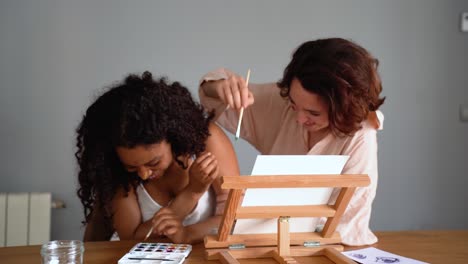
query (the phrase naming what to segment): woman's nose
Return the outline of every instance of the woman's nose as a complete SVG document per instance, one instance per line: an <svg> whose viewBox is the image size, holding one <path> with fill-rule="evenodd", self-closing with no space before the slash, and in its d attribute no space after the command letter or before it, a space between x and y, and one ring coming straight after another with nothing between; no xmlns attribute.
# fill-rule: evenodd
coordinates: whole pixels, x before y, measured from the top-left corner
<svg viewBox="0 0 468 264"><path fill-rule="evenodd" d="M144 180L146 180L151 174L151 170L144 167L142 167L138 169L138 173L139 177L143 179Z"/></svg>
<svg viewBox="0 0 468 264"><path fill-rule="evenodd" d="M300 124L302 125L307 122L307 118L305 114L305 113L302 112L304 111L297 111L296 113L297 117L296 115L296 121Z"/></svg>

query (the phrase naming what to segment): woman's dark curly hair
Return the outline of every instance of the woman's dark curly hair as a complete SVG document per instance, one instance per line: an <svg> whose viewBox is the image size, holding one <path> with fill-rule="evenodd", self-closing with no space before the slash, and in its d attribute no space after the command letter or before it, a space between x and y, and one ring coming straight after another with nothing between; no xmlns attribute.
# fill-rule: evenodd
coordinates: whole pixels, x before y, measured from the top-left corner
<svg viewBox="0 0 468 264"><path fill-rule="evenodd" d="M132 148L139 145L146 145L158 143L165 141L169 143L177 163L185 169L184 163L176 158L182 156L199 154L205 150L205 142L209 134L208 125L214 115L206 113L200 105L193 100L188 89L177 82L171 84L164 78L154 80L150 72L145 72L142 76L130 75L122 82L112 87L99 97L88 109L77 129L77 150L75 154L79 165L78 177L80 186L77 193L84 207L85 223L89 222L93 207L98 205L104 213L106 221L110 221L111 215L110 205L117 188L123 188L127 192L138 184L141 180L136 174L127 172L118 157L115 150L117 146Z"/></svg>
<svg viewBox="0 0 468 264"><path fill-rule="evenodd" d="M280 93L282 97L288 98L292 79L297 78L305 89L320 96L329 106L328 110L330 127L333 133L338 136L351 135L361 128L361 122L367 118L370 111L375 111L384 103L385 97L379 98L382 88L380 78L377 71L378 65L378 60L372 57L368 51L353 42L339 38L331 38L305 42L299 46L292 56L292 60L285 69L283 77L277 84L280 88Z"/></svg>

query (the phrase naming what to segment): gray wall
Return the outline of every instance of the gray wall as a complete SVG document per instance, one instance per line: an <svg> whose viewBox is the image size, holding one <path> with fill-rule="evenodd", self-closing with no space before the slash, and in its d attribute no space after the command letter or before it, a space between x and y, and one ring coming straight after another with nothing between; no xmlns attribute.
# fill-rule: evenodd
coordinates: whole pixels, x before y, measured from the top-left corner
<svg viewBox="0 0 468 264"><path fill-rule="evenodd" d="M76 166L74 156L74 131L84 111L101 88L123 78L126 73L149 70L156 74L163 74L188 86L196 96L197 83L201 75L211 69L224 66L244 74L248 68L252 69L251 82L277 81L295 46L309 39L337 36L352 39L370 50L381 62L380 70L387 100L382 109L386 115L385 128L379 135L380 181L373 212L372 227L377 230L432 229L468 228L467 200L468 168L468 123L461 123L458 114L460 104L468 104L468 33L460 33L460 13L468 10L468 1L411 0L311 1L123 1L3 0L0 4L0 113L1 117L0 141L1 191L52 191L54 197L65 201L68 207L53 212L52 239L81 238L82 207L76 196ZM236 147L243 173L249 173L257 153L244 142L236 142Z"/></svg>

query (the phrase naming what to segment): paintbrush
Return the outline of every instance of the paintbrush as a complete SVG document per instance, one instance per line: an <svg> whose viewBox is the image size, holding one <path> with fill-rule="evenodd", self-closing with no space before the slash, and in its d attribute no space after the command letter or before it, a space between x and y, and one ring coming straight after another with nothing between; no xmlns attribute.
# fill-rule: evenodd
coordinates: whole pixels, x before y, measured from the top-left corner
<svg viewBox="0 0 468 264"><path fill-rule="evenodd" d="M154 226L152 226L146 235L144 239L145 242L149 237L153 231Z"/></svg>
<svg viewBox="0 0 468 264"><path fill-rule="evenodd" d="M235 139L238 140L240 136L240 132L242 120L243 116L244 108L243 106L240 110L240 112L238 124L235 136ZM248 87L249 80L250 76L250 68L247 73L246 80L246 86Z"/></svg>

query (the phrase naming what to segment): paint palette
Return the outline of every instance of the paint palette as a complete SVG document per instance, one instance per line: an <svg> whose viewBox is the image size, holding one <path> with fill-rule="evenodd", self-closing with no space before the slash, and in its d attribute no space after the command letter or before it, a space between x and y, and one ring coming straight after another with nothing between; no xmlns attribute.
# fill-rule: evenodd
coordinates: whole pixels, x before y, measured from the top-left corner
<svg viewBox="0 0 468 264"><path fill-rule="evenodd" d="M137 244L125 255L118 261L118 264L137 263L143 263L148 264L152 263L171 264L176 264L183 263L185 259L190 253L192 249L192 246L188 244L159 243L146 243L142 242Z"/></svg>

